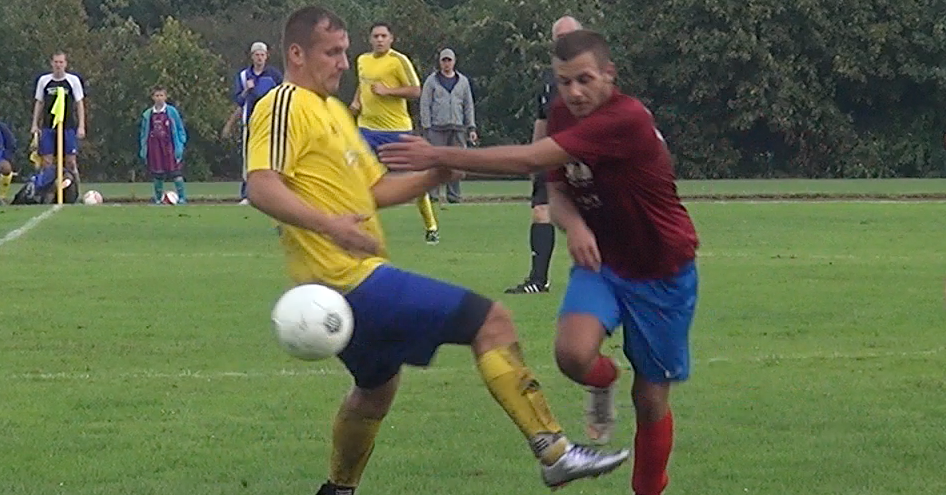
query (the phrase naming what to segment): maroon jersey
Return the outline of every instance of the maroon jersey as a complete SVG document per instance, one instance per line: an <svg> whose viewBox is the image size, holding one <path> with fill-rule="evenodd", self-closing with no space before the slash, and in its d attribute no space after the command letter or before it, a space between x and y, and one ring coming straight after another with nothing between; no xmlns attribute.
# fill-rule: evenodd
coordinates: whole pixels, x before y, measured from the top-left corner
<svg viewBox="0 0 946 495"><path fill-rule="evenodd" d="M672 275L684 264L695 258L698 240L695 228L677 193L671 157L663 138L655 127L651 112L638 100L615 91L611 98L591 114L580 119L573 116L559 97L551 107L548 123L548 135L576 161L549 173L549 182L566 182L567 191L587 225L595 235L603 264L624 278L662 278Z"/></svg>
<svg viewBox="0 0 946 495"><path fill-rule="evenodd" d="M166 111L151 113L147 147L147 162L150 173L157 174L174 172L181 169L181 164L175 159L174 148L171 126L171 121Z"/></svg>

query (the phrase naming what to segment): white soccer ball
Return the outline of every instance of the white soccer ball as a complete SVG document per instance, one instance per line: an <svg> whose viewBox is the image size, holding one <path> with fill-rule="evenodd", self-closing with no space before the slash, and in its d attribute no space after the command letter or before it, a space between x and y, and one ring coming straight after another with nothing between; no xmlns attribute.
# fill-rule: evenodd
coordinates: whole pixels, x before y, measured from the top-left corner
<svg viewBox="0 0 946 495"><path fill-rule="evenodd" d="M97 191L93 190L89 190L83 195L82 200L83 204L90 205L94 205L103 203L103 198L101 194Z"/></svg>
<svg viewBox="0 0 946 495"><path fill-rule="evenodd" d="M178 194L174 191L165 191L162 196L162 203L165 204L173 205L177 204L179 199Z"/></svg>
<svg viewBox="0 0 946 495"><path fill-rule="evenodd" d="M351 308L343 296L331 288L316 284L307 284L294 287L283 294L275 304L271 315L274 326L274 332L283 349L294 357L309 361L324 359L338 354L346 347L352 335L354 327L354 319Z"/></svg>

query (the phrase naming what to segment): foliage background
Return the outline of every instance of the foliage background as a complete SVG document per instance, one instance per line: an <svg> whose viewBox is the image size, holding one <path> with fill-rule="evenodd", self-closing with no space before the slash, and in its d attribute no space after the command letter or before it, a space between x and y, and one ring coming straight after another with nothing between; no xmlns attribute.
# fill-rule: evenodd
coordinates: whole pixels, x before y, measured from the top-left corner
<svg viewBox="0 0 946 495"><path fill-rule="evenodd" d="M551 22L566 12L610 38L622 88L649 104L677 159L678 176L685 178L790 177L946 177L943 132L946 128L946 0L797 0L788 4L772 0L668 0L663 2L600 0L331 0L325 3L348 21L353 43L351 57L367 49L366 31L372 20L387 20L395 25L396 47L412 57L422 77L436 69L436 53L446 45L458 51L458 68L474 81L478 119L485 144L526 141L530 134L539 75L547 64ZM239 176L238 143L220 138L218 133L232 108L228 95L235 71L248 63L247 48L258 39L271 45L271 62L281 69L279 34L284 15L305 2L295 0L56 0L37 13L33 0L5 0L0 7L0 43L7 58L0 66L0 118L12 125L21 143L17 164L24 165L34 81L48 66L49 54L60 48L69 54L70 68L87 82L89 130L79 157L86 177L96 180L130 180L144 171L137 161L137 119L149 103L149 87L163 83L182 112L191 135L186 160L191 180L231 179ZM354 90L354 74L348 73L339 96L348 101Z"/></svg>

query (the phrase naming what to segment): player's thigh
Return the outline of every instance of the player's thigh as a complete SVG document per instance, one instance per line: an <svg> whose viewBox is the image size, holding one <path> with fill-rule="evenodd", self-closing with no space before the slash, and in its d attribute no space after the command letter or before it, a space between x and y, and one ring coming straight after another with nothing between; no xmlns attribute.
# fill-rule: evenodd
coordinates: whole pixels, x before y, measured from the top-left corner
<svg viewBox="0 0 946 495"><path fill-rule="evenodd" d="M389 265L383 265L346 296L354 314L355 330L349 344L339 356L355 377L357 387L369 389L383 384L397 373L402 365L425 366L429 365L440 346L447 343L470 345L492 309L493 301L462 287L398 269Z"/></svg>
<svg viewBox="0 0 946 495"><path fill-rule="evenodd" d="M598 324L595 328L587 327L587 332L596 332L599 337L602 332L610 336L620 322L621 309L611 284L604 278L602 274L576 265L571 268L566 290L558 312L559 328L565 323L577 316L591 317Z"/></svg>
<svg viewBox="0 0 946 495"><path fill-rule="evenodd" d="M643 281L625 281L613 276L622 305L622 320L624 328L624 351L638 375L655 384L684 381L689 378L690 368L689 333L696 309L698 290L698 277L695 263L691 262L678 271L676 275L664 279Z"/></svg>

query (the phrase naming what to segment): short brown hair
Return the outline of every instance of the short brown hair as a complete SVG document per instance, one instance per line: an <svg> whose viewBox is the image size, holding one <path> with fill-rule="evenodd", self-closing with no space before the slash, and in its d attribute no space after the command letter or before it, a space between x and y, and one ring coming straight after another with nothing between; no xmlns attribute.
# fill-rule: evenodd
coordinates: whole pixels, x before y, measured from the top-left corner
<svg viewBox="0 0 946 495"><path fill-rule="evenodd" d="M552 51L554 56L560 60L566 62L585 53L591 52L600 64L603 64L611 61L610 49L606 40L601 34L590 30L580 29L566 34L561 37L554 43Z"/></svg>
<svg viewBox="0 0 946 495"><path fill-rule="evenodd" d="M162 85L156 85L152 87L151 92L150 94L153 95L158 92L162 92L167 93L167 89Z"/></svg>
<svg viewBox="0 0 946 495"><path fill-rule="evenodd" d="M287 50L293 43L305 48L309 48L317 41L312 32L315 26L327 20L328 24L326 30L333 31L346 28L345 22L335 13L325 8L318 6L308 6L295 10L288 18L284 27L282 41L283 49Z"/></svg>

